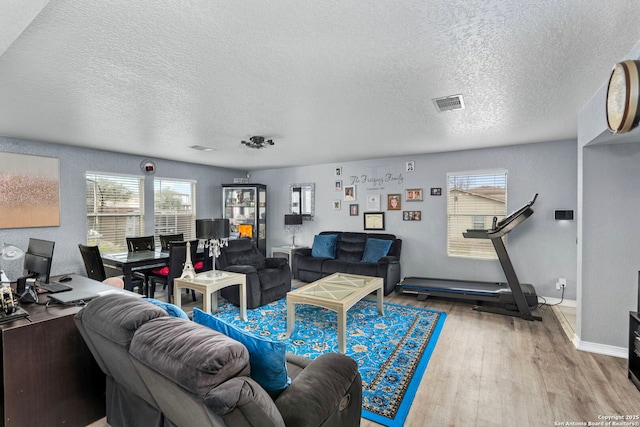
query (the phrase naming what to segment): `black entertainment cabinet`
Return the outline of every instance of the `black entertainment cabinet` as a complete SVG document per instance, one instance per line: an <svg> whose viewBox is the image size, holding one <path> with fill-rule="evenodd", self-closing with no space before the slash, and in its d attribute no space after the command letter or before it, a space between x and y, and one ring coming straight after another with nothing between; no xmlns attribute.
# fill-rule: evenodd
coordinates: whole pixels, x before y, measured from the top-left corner
<svg viewBox="0 0 640 427"><path fill-rule="evenodd" d="M629 344L628 369L628 377L640 391L640 317L638 312L630 312Z"/></svg>

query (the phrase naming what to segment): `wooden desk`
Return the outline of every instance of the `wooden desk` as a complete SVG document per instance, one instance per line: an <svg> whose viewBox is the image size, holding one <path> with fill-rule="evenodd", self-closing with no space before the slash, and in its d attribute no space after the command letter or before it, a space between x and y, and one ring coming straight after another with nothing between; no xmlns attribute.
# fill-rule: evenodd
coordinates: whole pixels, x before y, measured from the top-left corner
<svg viewBox="0 0 640 427"><path fill-rule="evenodd" d="M105 416L105 376L98 366L76 327L73 317L81 308L77 306L22 304L22 308L30 313L29 320L22 319L0 324L0 341L2 356L2 381L0 389L2 404L0 408L2 426L33 427L47 427L51 426L80 427L85 426ZM87 288L98 293L115 289L106 285L78 275L73 275L73 279L68 284L74 287ZM47 294L39 295L40 302L47 302Z"/></svg>

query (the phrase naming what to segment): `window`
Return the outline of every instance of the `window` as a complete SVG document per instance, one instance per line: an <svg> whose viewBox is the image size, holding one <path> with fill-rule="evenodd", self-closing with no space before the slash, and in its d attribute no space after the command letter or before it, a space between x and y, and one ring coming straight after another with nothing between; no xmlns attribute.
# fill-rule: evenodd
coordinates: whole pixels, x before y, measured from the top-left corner
<svg viewBox="0 0 640 427"><path fill-rule="evenodd" d="M154 181L154 199L155 235L156 246L160 244L159 235L174 234L183 233L185 240L195 239L195 228L196 208L195 203L196 181L181 180L158 178L156 177Z"/></svg>
<svg viewBox="0 0 640 427"><path fill-rule="evenodd" d="M454 173L448 174L447 206L447 256L480 259L498 259L490 239L482 239L464 238L462 233L469 229L491 229L494 216L499 220L506 216L507 171L492 171L477 173Z"/></svg>
<svg viewBox="0 0 640 427"><path fill-rule="evenodd" d="M483 230L487 228L485 225L486 219L484 215L473 215L473 229Z"/></svg>
<svg viewBox="0 0 640 427"><path fill-rule="evenodd" d="M98 245L102 253L109 253L126 251L126 237L140 235L144 229L144 180L140 177L121 175L108 175L95 172L87 172L85 176L86 180L87 237L87 245Z"/></svg>

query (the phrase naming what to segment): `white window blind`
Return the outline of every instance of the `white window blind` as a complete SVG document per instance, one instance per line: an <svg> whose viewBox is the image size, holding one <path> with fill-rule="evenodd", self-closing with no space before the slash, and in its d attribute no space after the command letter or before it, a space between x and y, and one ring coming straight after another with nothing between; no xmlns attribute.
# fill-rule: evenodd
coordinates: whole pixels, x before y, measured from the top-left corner
<svg viewBox="0 0 640 427"><path fill-rule="evenodd" d="M161 245L159 235L177 234L183 233L185 240L195 239L196 197L196 181L159 178L157 176L154 180L154 193L155 241L157 246Z"/></svg>
<svg viewBox="0 0 640 427"><path fill-rule="evenodd" d="M467 173L448 173L447 206L447 256L480 259L498 259L490 239L480 239L466 238L461 234L468 229L491 229L494 216L500 220L506 216L507 171L488 171L490 172Z"/></svg>
<svg viewBox="0 0 640 427"><path fill-rule="evenodd" d="M86 172L87 243L91 245L98 245L102 253L109 253L126 251L126 237L133 236L140 236L144 227L144 191L143 178L139 177L122 175L110 175L94 172Z"/></svg>

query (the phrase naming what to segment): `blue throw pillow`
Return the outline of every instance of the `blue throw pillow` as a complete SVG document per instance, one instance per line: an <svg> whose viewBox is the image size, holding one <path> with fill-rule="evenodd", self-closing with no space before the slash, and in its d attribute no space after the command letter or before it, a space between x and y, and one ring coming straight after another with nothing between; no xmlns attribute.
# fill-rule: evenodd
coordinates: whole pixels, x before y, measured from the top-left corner
<svg viewBox="0 0 640 427"><path fill-rule="evenodd" d="M250 376L257 382L267 391L274 392L283 390L291 383L291 379L287 376L286 353L286 345L282 343L269 340L255 336L223 321L210 314L206 313L198 308L194 308L193 315L193 321L208 327L222 333L235 340L240 342L246 346L249 352L250 358L251 371Z"/></svg>
<svg viewBox="0 0 640 427"><path fill-rule="evenodd" d="M393 242L392 240L369 238L366 241L365 247L362 258L362 262L372 263L376 263L381 258L387 255L391 246Z"/></svg>
<svg viewBox="0 0 640 427"><path fill-rule="evenodd" d="M163 309L170 315L176 317L185 319L190 320L187 314L179 307L175 305L152 298L146 298L144 299Z"/></svg>
<svg viewBox="0 0 640 427"><path fill-rule="evenodd" d="M318 235L314 236L314 240L312 248L312 257L328 258L335 259L335 251L337 239L337 234L327 234L325 235Z"/></svg>

